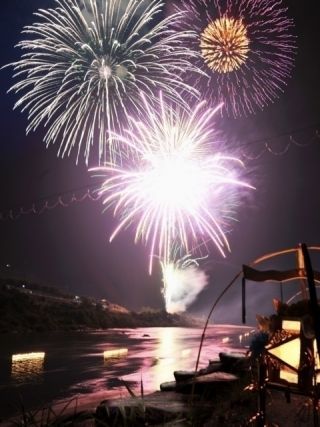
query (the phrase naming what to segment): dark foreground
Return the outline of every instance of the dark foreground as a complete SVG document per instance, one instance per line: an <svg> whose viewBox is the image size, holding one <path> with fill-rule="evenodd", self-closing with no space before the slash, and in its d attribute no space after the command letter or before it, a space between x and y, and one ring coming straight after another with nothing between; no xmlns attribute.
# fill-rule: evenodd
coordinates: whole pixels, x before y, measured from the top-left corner
<svg viewBox="0 0 320 427"><path fill-rule="evenodd" d="M171 387L173 391L165 391L144 395L142 387L139 394L134 394L130 388L131 397L116 399L105 399L91 408L83 404L79 408L77 399L69 400L64 404L56 405L52 408L44 408L38 411L21 411L20 421L3 423L7 426L19 425L30 426L63 426L100 427L113 426L117 427L168 426L191 426L195 427L224 426L233 427L256 426L257 400L257 389L251 387L254 383L254 378L251 361L248 357L241 357L240 362L237 354L236 363L223 363L219 362L209 363L208 367L202 371L208 370L215 371L208 374L202 372L195 377L187 378L185 372L176 373L176 382L165 383L162 388L167 389ZM311 411L306 400L293 395L289 404L284 393L273 392L268 395L267 403L267 425L275 427L304 427L313 426ZM220 368L230 372L220 372Z"/></svg>
<svg viewBox="0 0 320 427"><path fill-rule="evenodd" d="M161 383L174 380L173 371L178 370L194 370L202 329L198 328L138 328L136 329L113 329L109 331L47 334L5 335L0 336L1 351L0 356L0 410L1 418L6 419L17 412L20 400L27 409L34 409L54 405L76 398L80 406L93 408L104 399L125 397L129 394L127 386L140 396L142 382L145 395L159 390ZM209 360L218 358L218 353L222 351L238 350L242 346L244 334L251 329L232 326L213 326L208 329L201 355L200 368L206 367ZM12 356L27 355L25 360L15 360ZM28 355L36 352L40 353L36 359L28 358Z"/></svg>

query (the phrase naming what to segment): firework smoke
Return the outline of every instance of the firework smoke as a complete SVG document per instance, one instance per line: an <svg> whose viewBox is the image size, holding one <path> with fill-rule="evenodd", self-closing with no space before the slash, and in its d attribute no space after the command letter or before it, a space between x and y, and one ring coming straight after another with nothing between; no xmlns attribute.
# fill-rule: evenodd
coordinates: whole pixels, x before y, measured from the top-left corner
<svg viewBox="0 0 320 427"><path fill-rule="evenodd" d="M199 294L208 284L208 277L203 270L199 269L198 259L192 259L190 255L187 255L179 260L166 263L161 263L162 273L163 277L165 306L168 313L183 312L194 302Z"/></svg>

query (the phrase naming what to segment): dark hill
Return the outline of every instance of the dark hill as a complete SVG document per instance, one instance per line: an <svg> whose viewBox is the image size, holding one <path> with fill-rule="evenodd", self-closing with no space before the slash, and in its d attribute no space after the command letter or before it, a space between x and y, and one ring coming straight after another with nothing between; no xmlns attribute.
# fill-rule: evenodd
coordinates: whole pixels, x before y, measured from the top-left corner
<svg viewBox="0 0 320 427"><path fill-rule="evenodd" d="M17 281L11 280L0 280L0 333L35 331L41 332L50 331L62 331L96 329L103 329L119 327L182 326L195 326L195 320L183 315L169 314L162 310L145 309L141 312L131 312L123 307L105 300L97 300L93 298L74 296L61 293L58 289L34 284L22 285Z"/></svg>

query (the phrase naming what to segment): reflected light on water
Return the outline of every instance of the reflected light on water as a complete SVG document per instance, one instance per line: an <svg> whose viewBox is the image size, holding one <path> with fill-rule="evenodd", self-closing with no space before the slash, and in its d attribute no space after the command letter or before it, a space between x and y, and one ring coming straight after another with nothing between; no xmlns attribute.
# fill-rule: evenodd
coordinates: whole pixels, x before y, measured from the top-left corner
<svg viewBox="0 0 320 427"><path fill-rule="evenodd" d="M256 330L254 329L250 330L250 331L243 334L241 334L238 336L240 345L241 344L244 343L250 344L250 340L249 339L252 335L256 333Z"/></svg>
<svg viewBox="0 0 320 427"><path fill-rule="evenodd" d="M179 369L176 365L177 363L176 354L179 349L176 343L175 338L176 338L174 330L171 328L164 328L160 331L159 338L159 345L157 351L158 358L157 359L157 363L154 370L154 382L158 387L161 383L174 380L173 373L174 370Z"/></svg>
<svg viewBox="0 0 320 427"><path fill-rule="evenodd" d="M192 351L191 349L184 349L183 351L182 349L181 355L184 359L185 358L191 355Z"/></svg>
<svg viewBox="0 0 320 427"><path fill-rule="evenodd" d="M43 379L45 352L31 352L33 353L16 354L12 355L11 374L11 378L17 383L22 383L39 382Z"/></svg>

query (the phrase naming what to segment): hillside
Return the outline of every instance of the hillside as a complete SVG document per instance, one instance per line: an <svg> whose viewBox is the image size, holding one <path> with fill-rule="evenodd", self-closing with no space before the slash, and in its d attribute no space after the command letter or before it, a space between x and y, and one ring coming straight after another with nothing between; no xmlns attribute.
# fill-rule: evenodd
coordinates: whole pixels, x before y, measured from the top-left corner
<svg viewBox="0 0 320 427"><path fill-rule="evenodd" d="M19 333L29 331L43 332L48 331L62 331L96 329L104 329L118 327L178 326L195 326L195 320L179 314L170 315L163 310L146 309L141 312L131 312L124 307L105 300L99 300L92 298L69 295L62 293L58 289L35 284L21 285L18 281L1 279L0 284L0 333Z"/></svg>

